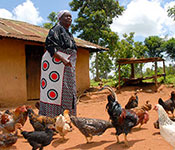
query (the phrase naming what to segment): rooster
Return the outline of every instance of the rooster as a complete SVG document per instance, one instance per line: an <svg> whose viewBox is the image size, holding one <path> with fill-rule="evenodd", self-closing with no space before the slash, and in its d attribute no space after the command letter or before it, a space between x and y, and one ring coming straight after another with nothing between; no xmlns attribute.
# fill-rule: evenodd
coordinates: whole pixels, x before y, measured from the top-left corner
<svg viewBox="0 0 175 150"><path fill-rule="evenodd" d="M135 112L139 119L137 123L138 124L140 124L139 128L141 128L142 125L147 123L149 119L149 116L148 111L151 110L152 106L149 102L150 101L146 101L146 104L145 104L140 107L136 107L130 110L133 110Z"/></svg>
<svg viewBox="0 0 175 150"><path fill-rule="evenodd" d="M169 99L165 101L163 101L160 97L158 101L158 102L161 106L162 104L162 106L169 115L169 110L171 112L174 117L173 113L175 108L175 100L174 102L175 98L175 91L173 91L172 90L171 95L170 99Z"/></svg>
<svg viewBox="0 0 175 150"><path fill-rule="evenodd" d="M91 140L92 140L93 136L98 135L98 136L103 134L108 128L112 128L113 126L110 122L103 120L99 119L87 118L72 116L70 116L70 118L74 126L76 126L79 130L85 137L88 144Z"/></svg>
<svg viewBox="0 0 175 150"><path fill-rule="evenodd" d="M15 130L15 124L17 123L21 123L22 125L22 127L25 123L27 119L27 108L31 106L26 106L25 105L17 107L14 111L11 112L7 110L8 111L5 111L2 115L1 113L0 124L0 130L4 132L2 133L7 133L14 132Z"/></svg>
<svg viewBox="0 0 175 150"><path fill-rule="evenodd" d="M116 130L117 143L120 143L119 139L119 135L123 133L124 135L124 141L126 146L130 146L128 144L127 136L129 132L130 133L132 128L137 125L137 123L139 119L135 112L133 110L127 109L122 108L118 101L117 102L117 97L115 93L111 87L106 85L100 90L107 89L110 91L111 91L112 95L108 95L107 100L108 98L108 104L107 102L106 108L110 117L110 119L112 122L112 123Z"/></svg>
<svg viewBox="0 0 175 150"><path fill-rule="evenodd" d="M54 125L56 121L56 117L54 117L54 118L41 115L36 114L31 108L29 108L27 109L30 123L31 124L35 131L44 131L47 126L47 125L51 124Z"/></svg>
<svg viewBox="0 0 175 150"><path fill-rule="evenodd" d="M161 135L165 140L166 141L175 149L175 122L172 121L168 116L168 115L164 109L160 104L158 104L154 107L154 111L155 109L158 113L159 122L160 132Z"/></svg>
<svg viewBox="0 0 175 150"><path fill-rule="evenodd" d="M22 125L18 123L16 123L15 126L15 133L4 133L0 134L0 148L7 148L11 146L16 143L18 138L18 134L17 129L20 129Z"/></svg>
<svg viewBox="0 0 175 150"><path fill-rule="evenodd" d="M32 150L37 150L39 148L41 150L43 149L43 147L48 145L52 142L55 128L51 125L50 125L46 127L44 131L34 131L30 132L24 131L21 129L20 128L21 132L21 133L26 140L27 138L27 140L32 147Z"/></svg>
<svg viewBox="0 0 175 150"><path fill-rule="evenodd" d="M62 135L62 140L66 139L64 137L67 133L71 131L70 125L67 123L65 118L61 113L56 119L55 125L55 129L60 135L61 137Z"/></svg>

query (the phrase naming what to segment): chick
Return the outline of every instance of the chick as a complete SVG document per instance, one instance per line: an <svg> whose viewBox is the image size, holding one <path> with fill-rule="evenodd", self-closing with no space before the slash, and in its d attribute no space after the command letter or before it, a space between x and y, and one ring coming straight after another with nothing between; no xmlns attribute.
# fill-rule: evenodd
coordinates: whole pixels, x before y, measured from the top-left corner
<svg viewBox="0 0 175 150"><path fill-rule="evenodd" d="M55 125L55 129L60 135L61 137L62 135L62 140L65 140L64 136L69 132L71 131L71 129L65 118L61 113L56 119Z"/></svg>
<svg viewBox="0 0 175 150"><path fill-rule="evenodd" d="M65 111L64 109L63 115L66 121L66 123L68 123L72 131L72 126L69 114L70 111L66 109Z"/></svg>

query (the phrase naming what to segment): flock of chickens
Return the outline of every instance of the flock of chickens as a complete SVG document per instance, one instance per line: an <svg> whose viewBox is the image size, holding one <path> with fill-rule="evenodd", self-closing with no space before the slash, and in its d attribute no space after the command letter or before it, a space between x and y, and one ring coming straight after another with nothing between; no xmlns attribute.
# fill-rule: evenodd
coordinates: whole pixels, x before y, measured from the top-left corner
<svg viewBox="0 0 175 150"><path fill-rule="evenodd" d="M149 120L149 115L148 111L152 109L152 106L148 100L143 106L138 106L138 101L139 103L137 93L141 91L136 91L134 95L133 94L123 109L121 105L118 101L116 93L114 91L110 86L106 85L99 90L101 91L107 89L112 93L107 96L106 110L109 116L109 120L104 120L92 118L79 117L73 116L69 114L69 110L65 110L64 113L57 116L53 118L45 116L40 115L34 112L31 106L22 105L18 107L13 111L6 110L0 113L0 132L1 130L0 139L0 148L6 148L11 146L17 142L19 136L18 131L20 131L20 133L28 142L32 146L32 150L40 149L41 150L52 142L54 135L59 134L62 138L63 142L67 133L73 130L72 124L79 129L80 132L85 136L87 143L92 141L93 136L98 135L102 135L107 129L111 128L115 128L116 132L117 143L120 143L119 136L124 133L124 142L126 146L129 146L127 138L128 133L130 133L133 127L139 125L139 129L144 124L146 124ZM174 113L175 104L174 100L175 96L174 90L171 94L171 98L165 101L160 98L157 104L154 109L158 111L158 120L154 124L155 129L160 129L160 132L163 138L168 142L175 148L175 125L173 111ZM26 121L28 117L30 122L33 128L33 131L25 131L22 129ZM37 103L36 107L39 108L39 103Z"/></svg>

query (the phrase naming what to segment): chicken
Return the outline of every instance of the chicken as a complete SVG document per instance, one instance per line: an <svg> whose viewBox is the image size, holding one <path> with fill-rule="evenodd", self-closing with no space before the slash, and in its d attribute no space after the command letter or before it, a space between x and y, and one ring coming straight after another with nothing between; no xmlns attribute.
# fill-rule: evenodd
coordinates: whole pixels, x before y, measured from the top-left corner
<svg viewBox="0 0 175 150"><path fill-rule="evenodd" d="M129 109L134 108L138 106L138 96L136 95L132 95L129 99L129 100L125 106L125 109Z"/></svg>
<svg viewBox="0 0 175 150"><path fill-rule="evenodd" d="M154 111L155 109L158 113L159 122L160 132L161 135L165 140L166 141L175 149L175 122L174 122L169 118L167 113L166 112L160 104L158 104L154 107Z"/></svg>
<svg viewBox="0 0 175 150"><path fill-rule="evenodd" d="M24 106L20 106L15 109L15 110L11 112L7 110L8 111L6 111L1 115L0 122L0 130L4 132L2 133L7 133L14 132L15 130L15 124L17 123L21 123L22 125L22 127L25 123L27 119L27 110L26 108L30 106L28 106L22 105Z"/></svg>
<svg viewBox="0 0 175 150"><path fill-rule="evenodd" d="M171 95L170 99L169 99L165 101L163 101L160 97L158 101L158 102L161 106L162 104L162 106L169 115L169 110L172 114L172 116L175 108L175 100L174 102L175 98L175 91L173 91L172 90Z"/></svg>
<svg viewBox="0 0 175 150"><path fill-rule="evenodd" d="M70 119L69 113L70 111L66 109L65 111L64 109L63 115L66 121L66 124L67 122L72 130L71 120Z"/></svg>
<svg viewBox="0 0 175 150"><path fill-rule="evenodd" d="M15 133L6 133L0 134L0 148L7 148L11 146L16 143L18 138L18 134L17 129L21 128L21 124L17 123L16 125L15 123Z"/></svg>
<svg viewBox="0 0 175 150"><path fill-rule="evenodd" d="M55 128L53 126L49 125L50 126L46 127L44 131L34 131L30 132L24 131L21 129L21 133L26 140L27 138L27 140L32 147L32 150L37 150L39 148L41 150L43 149L43 147L48 145L52 142Z"/></svg>
<svg viewBox="0 0 175 150"><path fill-rule="evenodd" d="M55 125L55 129L60 135L61 136L62 136L63 141L65 139L64 136L70 131L71 131L70 125L68 124L65 118L61 113L56 119Z"/></svg>
<svg viewBox="0 0 175 150"><path fill-rule="evenodd" d="M136 113L137 117L138 115L139 121L136 123L141 125L139 127L140 129L142 125L147 123L149 119L149 116L148 111L151 110L152 106L149 102L150 101L146 101L146 104L143 105L139 107L136 107L130 110L132 110Z"/></svg>
<svg viewBox="0 0 175 150"><path fill-rule="evenodd" d="M112 95L108 95L108 102L106 106L106 108L110 117L110 119L112 122L112 123L116 130L117 143L119 143L119 135L123 133L124 135L124 141L126 146L129 146L127 138L128 133L130 133L132 128L137 125L137 123L139 119L135 112L133 110L127 109L122 108L118 101L117 102L117 97L115 93L111 87L106 85L100 90L107 89L110 91L111 91Z"/></svg>
<svg viewBox="0 0 175 150"><path fill-rule="evenodd" d="M108 128L112 128L114 126L109 122L104 120L89 118L78 117L74 116L70 116L70 118L74 126L76 126L79 130L85 137L88 144L91 140L92 140L93 136L98 135L98 136L103 134Z"/></svg>
<svg viewBox="0 0 175 150"><path fill-rule="evenodd" d="M35 106L39 111L40 106L40 102L36 102L35 105Z"/></svg>
<svg viewBox="0 0 175 150"><path fill-rule="evenodd" d="M154 128L159 129L159 119L157 119L157 121L153 123L154 127ZM173 121L175 122L175 117L170 117L172 116L168 117Z"/></svg>
<svg viewBox="0 0 175 150"><path fill-rule="evenodd" d="M52 124L54 125L56 121L56 117L53 117L55 118L39 115L37 114L30 108L27 109L28 112L29 120L31 124L35 131L44 131L47 126L47 125Z"/></svg>

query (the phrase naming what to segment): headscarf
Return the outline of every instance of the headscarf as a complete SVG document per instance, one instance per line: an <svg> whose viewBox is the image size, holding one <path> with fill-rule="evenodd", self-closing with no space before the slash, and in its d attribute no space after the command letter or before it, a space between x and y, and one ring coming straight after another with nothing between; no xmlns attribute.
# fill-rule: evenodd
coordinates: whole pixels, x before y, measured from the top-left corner
<svg viewBox="0 0 175 150"><path fill-rule="evenodd" d="M58 13L57 17L58 21L63 15L63 14L67 12L70 13L68 10L62 10Z"/></svg>

